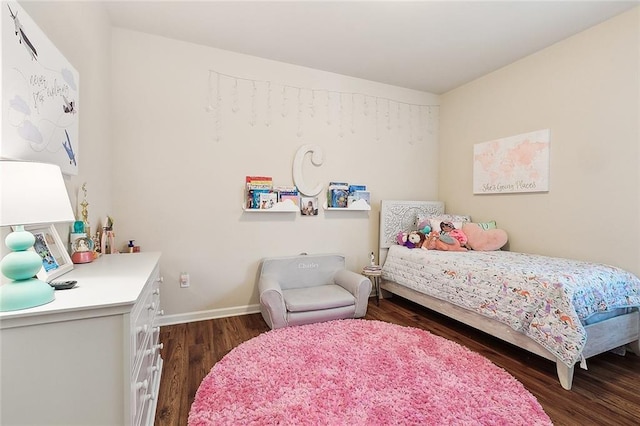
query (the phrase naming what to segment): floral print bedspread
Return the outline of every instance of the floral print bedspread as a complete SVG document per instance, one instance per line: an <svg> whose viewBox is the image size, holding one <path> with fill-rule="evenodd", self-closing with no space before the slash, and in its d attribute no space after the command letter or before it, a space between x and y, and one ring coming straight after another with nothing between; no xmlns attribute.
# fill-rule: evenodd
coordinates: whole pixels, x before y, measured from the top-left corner
<svg viewBox="0 0 640 426"><path fill-rule="evenodd" d="M399 245L390 247L382 271L383 278L497 320L526 335L558 357L562 362L571 367L580 359L586 340L586 332L582 323L593 314L608 312L619 308L640 306L640 279L627 271L611 266L567 259L504 251L485 251L451 252L407 248Z"/></svg>

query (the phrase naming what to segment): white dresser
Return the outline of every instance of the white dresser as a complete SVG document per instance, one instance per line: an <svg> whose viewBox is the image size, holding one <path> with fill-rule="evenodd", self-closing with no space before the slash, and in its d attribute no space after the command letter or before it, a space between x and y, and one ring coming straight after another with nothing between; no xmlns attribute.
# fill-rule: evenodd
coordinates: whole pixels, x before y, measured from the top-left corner
<svg viewBox="0 0 640 426"><path fill-rule="evenodd" d="M79 284L73 289L56 291L54 301L46 305L19 311L0 313L0 425L153 425L162 366L159 339L159 327L155 325L157 316L162 314L160 303L159 253L142 253L106 255L89 264L75 265L75 269L56 280L77 280Z"/></svg>

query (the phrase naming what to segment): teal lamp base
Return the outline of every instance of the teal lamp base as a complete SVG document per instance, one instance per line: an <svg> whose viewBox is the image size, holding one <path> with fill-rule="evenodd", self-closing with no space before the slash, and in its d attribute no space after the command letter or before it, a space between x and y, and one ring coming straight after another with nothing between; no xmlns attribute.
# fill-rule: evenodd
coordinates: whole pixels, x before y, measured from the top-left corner
<svg viewBox="0 0 640 426"><path fill-rule="evenodd" d="M42 259L36 252L27 250L36 242L34 236L20 225L15 231L9 234L5 240L6 246L14 251L5 256L0 263L0 269L2 274L13 281L0 286L0 312L26 309L46 304L54 300L54 289L47 283L34 278L42 266Z"/></svg>
<svg viewBox="0 0 640 426"><path fill-rule="evenodd" d="M25 309L42 305L52 302L54 299L54 290L52 286L47 283L37 279L29 279L27 280L15 281L5 284L0 287L0 312L19 310Z"/></svg>

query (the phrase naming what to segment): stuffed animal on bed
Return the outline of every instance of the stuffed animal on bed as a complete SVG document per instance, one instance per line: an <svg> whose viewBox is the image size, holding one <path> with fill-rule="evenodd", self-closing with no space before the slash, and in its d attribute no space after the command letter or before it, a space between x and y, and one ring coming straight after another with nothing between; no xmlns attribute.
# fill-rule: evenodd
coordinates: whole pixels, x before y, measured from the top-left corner
<svg viewBox="0 0 640 426"><path fill-rule="evenodd" d="M431 232L432 228L427 224L423 226L419 226L424 224L420 224L418 227L418 231L422 233L426 236L427 235Z"/></svg>
<svg viewBox="0 0 640 426"><path fill-rule="evenodd" d="M448 235L439 233L438 231L432 231L427 237L421 248L429 250L454 251L467 251L467 248L461 246L459 240Z"/></svg>
<svg viewBox="0 0 640 426"><path fill-rule="evenodd" d="M456 229L453 223L449 221L444 221L440 223L441 232L440 235L440 239L450 244L454 242L449 240L454 239L458 241L461 247L465 246L467 242L467 237L464 232L460 229ZM449 239L444 239L445 235Z"/></svg>
<svg viewBox="0 0 640 426"><path fill-rule="evenodd" d="M467 242L467 238L463 231L455 228L452 222L446 221L442 221L440 225L441 232L433 231L430 233L423 247L430 250L455 251L467 251L465 245Z"/></svg>
<svg viewBox="0 0 640 426"><path fill-rule="evenodd" d="M425 234L419 231L412 231L408 233L404 232L398 233L396 237L396 242L400 245L402 245L408 248L421 248L426 238Z"/></svg>
<svg viewBox="0 0 640 426"><path fill-rule="evenodd" d="M399 246L400 245L404 246L407 240L408 233L406 232L402 232L401 230L396 236L396 242Z"/></svg>
<svg viewBox="0 0 640 426"><path fill-rule="evenodd" d="M421 248L426 238L425 234L419 231L412 231L407 235L407 240L404 245L409 248Z"/></svg>

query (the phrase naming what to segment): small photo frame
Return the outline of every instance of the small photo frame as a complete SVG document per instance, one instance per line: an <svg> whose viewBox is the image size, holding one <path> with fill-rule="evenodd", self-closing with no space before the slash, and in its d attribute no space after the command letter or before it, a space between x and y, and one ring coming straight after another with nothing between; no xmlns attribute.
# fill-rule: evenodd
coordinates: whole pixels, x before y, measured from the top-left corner
<svg viewBox="0 0 640 426"><path fill-rule="evenodd" d="M73 264L69 255L54 225L51 224L47 225L25 225L24 229L32 233L36 240L32 249L38 253L42 259L42 267L37 274L38 279L48 282L73 269Z"/></svg>
<svg viewBox="0 0 640 426"><path fill-rule="evenodd" d="M306 216L318 216L318 197L300 197L300 207L301 215Z"/></svg>

